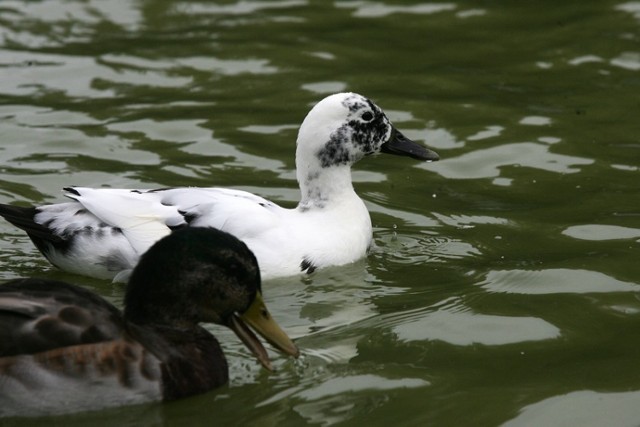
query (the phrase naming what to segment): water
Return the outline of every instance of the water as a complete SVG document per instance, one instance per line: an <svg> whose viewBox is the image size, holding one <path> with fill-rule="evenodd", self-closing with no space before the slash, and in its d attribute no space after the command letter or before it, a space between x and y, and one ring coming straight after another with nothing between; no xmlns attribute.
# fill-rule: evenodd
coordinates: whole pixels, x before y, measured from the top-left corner
<svg viewBox="0 0 640 427"><path fill-rule="evenodd" d="M42 420L6 420L7 425L205 425L509 425L640 426L640 208L638 197L640 173L640 2L464 2L430 3L343 1L196 2L127 0L109 1L2 1L0 9L0 202L26 205L62 201L61 187L71 185L151 188L169 186L230 186L252 191L291 207L298 199L293 153L296 129L311 105L329 93L352 89L374 99L405 134L437 150L443 161L430 164L385 155L364 160L355 167L354 184L371 211L376 247L367 260L349 266L321 271L306 279L294 278L265 283L266 300L278 321L296 340L305 355L299 363L275 356L276 374L262 372L231 333L213 329L223 341L231 366L231 384L211 393L164 405L149 405ZM124 287L52 270L22 233L0 222L0 279L37 275L81 283L120 305Z"/></svg>

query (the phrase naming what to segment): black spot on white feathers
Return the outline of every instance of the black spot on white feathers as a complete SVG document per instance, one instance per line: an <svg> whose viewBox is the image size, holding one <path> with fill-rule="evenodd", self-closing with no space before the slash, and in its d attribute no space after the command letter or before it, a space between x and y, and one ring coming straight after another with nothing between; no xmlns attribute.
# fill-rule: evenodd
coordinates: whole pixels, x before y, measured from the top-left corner
<svg viewBox="0 0 640 427"><path fill-rule="evenodd" d="M355 160L350 146L347 144L350 137L347 126L343 125L331 134L330 139L319 152L318 155L322 167L325 168L332 166L351 164Z"/></svg>
<svg viewBox="0 0 640 427"><path fill-rule="evenodd" d="M63 190L74 195L79 196L80 196L80 193L72 187L64 187Z"/></svg>
<svg viewBox="0 0 640 427"><path fill-rule="evenodd" d="M187 225L191 223L192 221L198 217L198 215L196 214L190 213L185 211L179 210L178 213L182 215Z"/></svg>
<svg viewBox="0 0 640 427"><path fill-rule="evenodd" d="M379 152L382 145L388 138L391 133L391 124L381 109L366 98L355 95L344 100L343 105L349 109L350 113L346 122L332 133L328 142L319 151L317 155L323 168L334 166L353 164L365 156Z"/></svg>
<svg viewBox="0 0 640 427"><path fill-rule="evenodd" d="M349 111L353 113L365 108L367 103L372 104L369 100L361 96L362 95L353 94L347 97L343 100L342 104L349 109Z"/></svg>
<svg viewBox="0 0 640 427"><path fill-rule="evenodd" d="M300 265L301 271L306 273L309 274L313 273L317 268L309 259L305 257L302 261Z"/></svg>
<svg viewBox="0 0 640 427"><path fill-rule="evenodd" d="M171 231L175 231L183 228L188 227L188 223L182 223L175 225L171 225L167 224L167 226Z"/></svg>

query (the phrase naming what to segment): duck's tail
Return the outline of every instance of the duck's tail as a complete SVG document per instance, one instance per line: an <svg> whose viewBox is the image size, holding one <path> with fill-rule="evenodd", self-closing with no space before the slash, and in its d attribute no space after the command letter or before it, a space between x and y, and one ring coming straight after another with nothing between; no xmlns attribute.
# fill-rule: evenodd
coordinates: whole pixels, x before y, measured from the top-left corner
<svg viewBox="0 0 640 427"><path fill-rule="evenodd" d="M0 216L4 217L9 222L15 226L25 231L30 238L39 250L46 256L51 244L55 247L65 245L66 241L60 236L53 233L53 231L44 225L40 224L35 221L35 215L39 212L37 207L22 207L3 204L0 204Z"/></svg>

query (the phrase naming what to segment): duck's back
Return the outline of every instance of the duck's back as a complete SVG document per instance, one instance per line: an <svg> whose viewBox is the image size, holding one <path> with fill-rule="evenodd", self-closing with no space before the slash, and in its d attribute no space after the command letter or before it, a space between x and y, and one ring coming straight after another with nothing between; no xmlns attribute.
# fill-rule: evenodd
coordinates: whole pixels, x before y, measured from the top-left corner
<svg viewBox="0 0 640 427"><path fill-rule="evenodd" d="M19 279L0 285L0 357L15 356L23 354L32 354L63 347L109 341L122 337L123 320L121 314L114 306L87 290L58 281L35 279Z"/></svg>

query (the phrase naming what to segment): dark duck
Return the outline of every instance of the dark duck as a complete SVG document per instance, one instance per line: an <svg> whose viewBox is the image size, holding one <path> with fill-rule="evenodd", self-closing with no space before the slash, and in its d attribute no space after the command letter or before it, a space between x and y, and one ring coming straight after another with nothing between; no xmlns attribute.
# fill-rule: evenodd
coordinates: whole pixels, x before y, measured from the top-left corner
<svg viewBox="0 0 640 427"><path fill-rule="evenodd" d="M0 286L0 416L30 416L82 411L154 401L171 400L206 392L227 383L229 376L227 362L218 340L200 323L217 323L231 328L265 368L272 369L267 352L253 331L259 334L280 351L295 357L299 354L298 349L272 318L263 301L259 268L255 257L245 244L229 234L213 229L193 227L179 230L158 241L142 256L127 285L123 312L101 297L83 288L62 282L35 278L13 280Z"/></svg>

